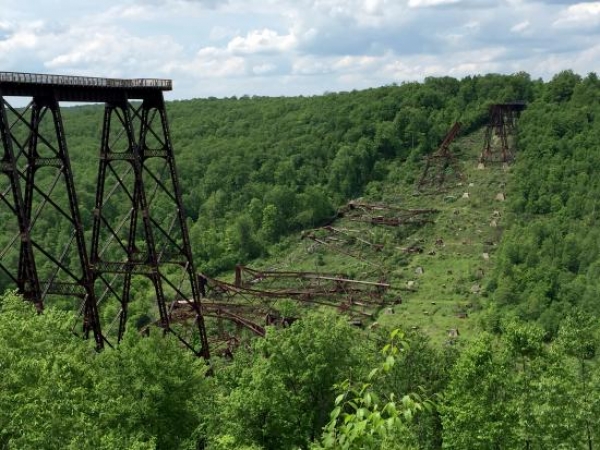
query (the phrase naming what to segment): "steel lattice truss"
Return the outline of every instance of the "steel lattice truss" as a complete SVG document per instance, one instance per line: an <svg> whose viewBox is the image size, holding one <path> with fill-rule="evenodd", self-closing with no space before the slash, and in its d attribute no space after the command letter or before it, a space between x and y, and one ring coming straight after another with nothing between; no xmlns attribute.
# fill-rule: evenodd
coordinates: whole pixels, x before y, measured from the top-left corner
<svg viewBox="0 0 600 450"><path fill-rule="evenodd" d="M203 316L217 319L217 333L210 337L213 347L228 354L239 344L240 329L249 330L253 335L264 336L266 325L287 326L299 318L284 315L279 311L279 301L290 301L303 306L323 306L333 308L347 315L355 323L359 325L361 320L374 317L375 313L386 304L385 295L393 288L385 281L367 281L350 279L342 275L313 272L262 270L254 269L240 265L236 267L235 280L231 283L209 277L205 275L198 275L205 295L202 305ZM189 316L189 306L179 303L171 315L184 323ZM234 324L234 329L227 328L226 324ZM400 302L399 295L395 301Z"/></svg>
<svg viewBox="0 0 600 450"><path fill-rule="evenodd" d="M371 204L353 201L348 203L345 207L338 212L338 217L343 217L350 221L363 222L369 223L373 225L397 226L416 225L421 225L432 222L432 216L438 212L438 210L432 209L412 209L380 204Z"/></svg>
<svg viewBox="0 0 600 450"><path fill-rule="evenodd" d="M461 122L456 122L449 130L437 151L429 156L425 157L425 167L417 185L418 191L423 191L428 188L432 188L438 191L442 188L443 184L450 178L458 180L462 180L463 176L458 165L457 159L450 149L450 145L456 138L460 132Z"/></svg>
<svg viewBox="0 0 600 450"><path fill-rule="evenodd" d="M526 107L525 102L513 102L515 103L494 104L489 107L489 121L485 133L484 144L480 158L480 163L504 163L508 164L514 160L516 148L517 120L520 114Z"/></svg>
<svg viewBox="0 0 600 450"><path fill-rule="evenodd" d="M131 285L133 276L142 276L150 280L155 299L153 310L147 314L157 316L157 323L200 356L209 357L209 351L200 302L200 288L193 263L162 91L171 88L170 80L112 80L96 78L0 73L0 135L3 151L0 169L0 211L14 220L0 224L4 239L0 242L0 275L11 281L24 296L41 310L49 297L72 298L79 306L83 335L93 334L98 348L120 341L124 334L132 299ZM95 202L90 233L86 235L81 217L59 105L60 100L105 102ZM183 327L171 319L171 306L184 302L193 314L193 323ZM31 102L24 109L11 106L8 96L31 97ZM47 235L49 222L60 236ZM91 235L89 249L85 241Z"/></svg>

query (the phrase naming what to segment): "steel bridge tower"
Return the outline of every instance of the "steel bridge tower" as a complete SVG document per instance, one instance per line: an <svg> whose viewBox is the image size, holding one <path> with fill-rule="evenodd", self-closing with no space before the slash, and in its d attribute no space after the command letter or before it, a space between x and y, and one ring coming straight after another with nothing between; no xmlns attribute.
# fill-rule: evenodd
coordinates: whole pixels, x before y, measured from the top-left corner
<svg viewBox="0 0 600 450"><path fill-rule="evenodd" d="M200 300L201 293L193 261L169 130L163 92L172 89L171 79L118 79L0 72L0 137L2 144L0 173L0 280L15 286L25 299L34 303L40 312L50 296L59 296L65 307L65 297L74 299L80 311L82 333L86 336L92 334L98 350L122 339L133 297L132 278L141 276L149 280L159 326L171 333L199 356L209 358L209 349ZM75 186L60 105L60 101L105 103L100 143L92 151L98 155L95 201L93 211L82 211ZM181 325L171 320L171 307L186 302L194 313L193 324ZM30 102L24 107L13 107L7 97L26 97ZM57 230L58 236L49 235L48 230Z"/></svg>
<svg viewBox="0 0 600 450"><path fill-rule="evenodd" d="M489 120L485 131L484 144L479 160L480 164L498 162L506 164L510 163L515 159L517 128L517 120L522 112L526 107L525 102L513 102L511 103L492 104L489 108ZM494 143L495 137L498 142Z"/></svg>

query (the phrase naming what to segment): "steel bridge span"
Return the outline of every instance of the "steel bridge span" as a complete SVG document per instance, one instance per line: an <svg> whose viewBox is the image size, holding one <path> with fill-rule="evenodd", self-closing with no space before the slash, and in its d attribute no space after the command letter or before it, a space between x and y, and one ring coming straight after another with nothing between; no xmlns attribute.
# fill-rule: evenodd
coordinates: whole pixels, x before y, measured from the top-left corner
<svg viewBox="0 0 600 450"><path fill-rule="evenodd" d="M85 336L93 335L98 350L122 339L133 298L131 287L133 277L141 276L149 280L159 316L159 325L200 356L209 358L209 348L200 301L201 292L193 261L167 118L163 93L172 89L171 79L118 79L6 72L0 72L0 138L2 142L0 171L0 274L41 311L50 296L72 299L80 308L79 328ZM74 181L60 105L63 101L104 103L104 110L100 142L89 151L97 166L94 209L82 212ZM170 305L186 302L195 316L192 325L182 326L171 321ZM13 97L27 98L29 102L25 108L12 106L9 100ZM48 235L49 225L58 232L60 236Z"/></svg>

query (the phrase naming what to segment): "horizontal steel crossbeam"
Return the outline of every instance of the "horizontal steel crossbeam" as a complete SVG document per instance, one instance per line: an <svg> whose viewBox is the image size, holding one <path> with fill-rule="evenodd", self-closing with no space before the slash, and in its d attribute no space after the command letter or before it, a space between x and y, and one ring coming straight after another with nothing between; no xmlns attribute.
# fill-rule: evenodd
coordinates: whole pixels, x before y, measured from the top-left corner
<svg viewBox="0 0 600 450"><path fill-rule="evenodd" d="M162 98L162 92L172 90L172 80L168 79L147 78L131 79L121 79L79 76L9 72L0 72L0 88L4 96L22 96L31 97L44 95L54 98L59 101L100 102L113 101L124 98L131 99L146 99L159 94Z"/></svg>

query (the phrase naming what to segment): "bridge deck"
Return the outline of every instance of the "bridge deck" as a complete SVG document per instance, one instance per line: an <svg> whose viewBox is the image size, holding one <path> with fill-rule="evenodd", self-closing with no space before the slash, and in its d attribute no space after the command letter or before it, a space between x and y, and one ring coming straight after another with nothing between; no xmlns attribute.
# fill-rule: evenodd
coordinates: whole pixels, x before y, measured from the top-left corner
<svg viewBox="0 0 600 450"><path fill-rule="evenodd" d="M172 90L172 81L168 79L143 78L137 79L122 79L61 75L7 72L0 72L0 96L24 96L28 97L41 96L51 96L60 101L95 102L102 102L126 99L143 99L159 95L164 91Z"/></svg>

